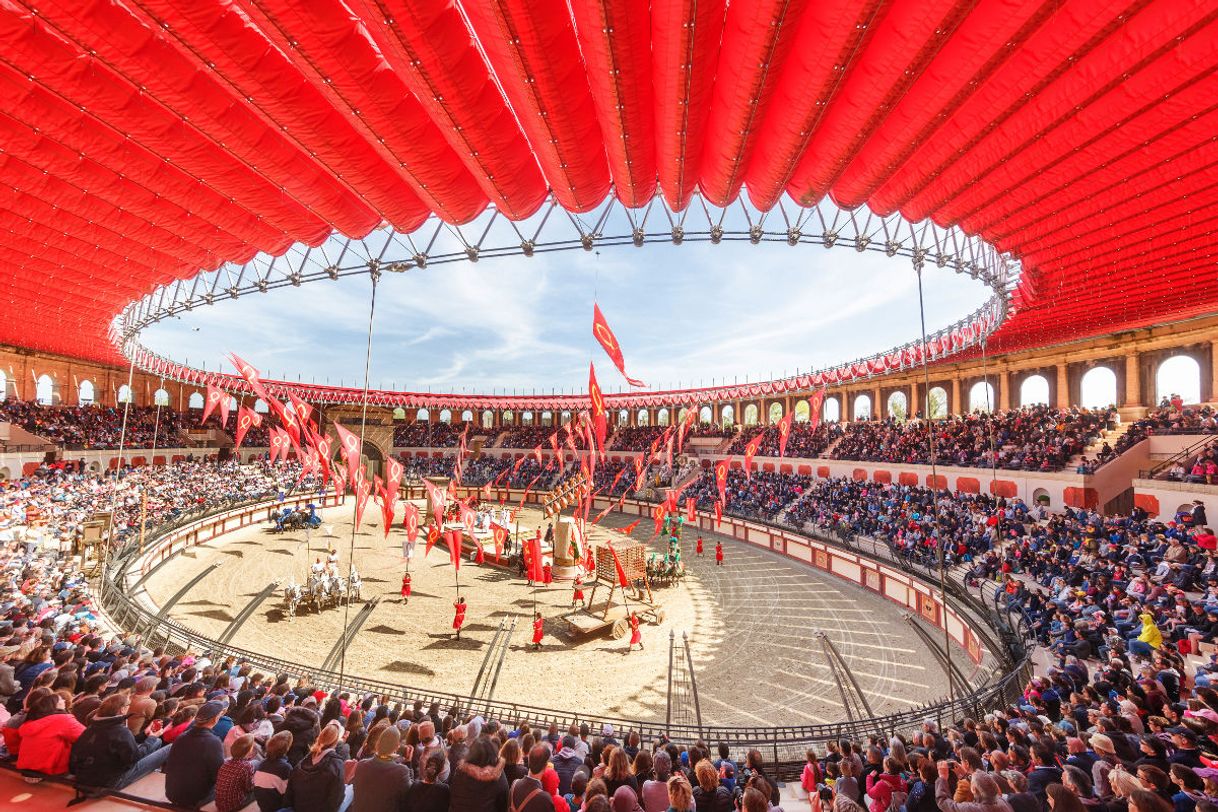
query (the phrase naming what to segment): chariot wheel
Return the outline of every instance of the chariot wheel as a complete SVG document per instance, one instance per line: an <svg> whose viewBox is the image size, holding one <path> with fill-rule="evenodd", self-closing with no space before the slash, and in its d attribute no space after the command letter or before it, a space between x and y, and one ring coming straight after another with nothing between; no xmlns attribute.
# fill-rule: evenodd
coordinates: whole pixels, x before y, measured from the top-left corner
<svg viewBox="0 0 1218 812"><path fill-rule="evenodd" d="M653 625L659 625L663 623L665 618L665 609L658 607L651 612Z"/></svg>
<svg viewBox="0 0 1218 812"><path fill-rule="evenodd" d="M628 628L628 623L625 618L621 618L614 622L611 628L611 635L614 640L625 638Z"/></svg>

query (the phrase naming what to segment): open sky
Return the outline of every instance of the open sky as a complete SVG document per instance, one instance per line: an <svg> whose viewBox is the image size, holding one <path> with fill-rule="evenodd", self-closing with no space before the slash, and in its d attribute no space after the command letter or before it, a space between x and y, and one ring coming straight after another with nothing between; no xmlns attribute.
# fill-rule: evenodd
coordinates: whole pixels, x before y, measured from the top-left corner
<svg viewBox="0 0 1218 812"><path fill-rule="evenodd" d="M383 276L377 293L370 376L372 387L456 392L586 390L588 359L596 361L599 381L608 392L625 384L590 335L592 303L598 300L625 351L628 371L654 388L771 377L826 366L883 350L919 336L916 277L908 258L807 245L725 243L718 245L690 242L555 253L440 266ZM318 282L219 302L152 327L144 335L149 348L197 366L232 371L222 358L235 351L271 377L362 386L371 282L362 277ZM989 296L982 283L930 265L926 279L927 329L935 330L972 311Z"/></svg>

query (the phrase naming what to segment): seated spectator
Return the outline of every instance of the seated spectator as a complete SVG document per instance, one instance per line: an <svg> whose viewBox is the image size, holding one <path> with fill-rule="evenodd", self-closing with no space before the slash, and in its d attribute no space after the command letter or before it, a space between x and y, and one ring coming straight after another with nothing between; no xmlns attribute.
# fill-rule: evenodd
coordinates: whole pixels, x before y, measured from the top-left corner
<svg viewBox="0 0 1218 812"><path fill-rule="evenodd" d="M276 812L284 807L284 800L292 767L286 756L292 741L292 734L287 731L279 731L267 741L265 757L259 765L253 777L253 796L258 805L260 812Z"/></svg>
<svg viewBox="0 0 1218 812"><path fill-rule="evenodd" d="M211 732L223 712L221 702L205 702L197 711L192 725L174 741L164 765L166 798L172 803L187 807L198 807L210 801L215 795L216 778L220 768L224 762L222 741Z"/></svg>
<svg viewBox="0 0 1218 812"><path fill-rule="evenodd" d="M169 755L169 750L156 736L159 726L150 726L149 735L139 742L129 729L128 723L131 700L125 693L115 693L104 699L72 748L70 758L71 772L80 783L91 787L122 788L161 767Z"/></svg>
<svg viewBox="0 0 1218 812"><path fill-rule="evenodd" d="M338 812L349 800L350 790L344 784L344 760L336 750L342 734L342 725L336 721L331 721L323 728L306 755L294 768L289 779L285 803L296 812Z"/></svg>
<svg viewBox="0 0 1218 812"><path fill-rule="evenodd" d="M64 693L52 692L41 696L31 707L26 719L17 731L21 742L16 764L19 769L54 775L62 775L68 772L72 747L85 729L67 709Z"/></svg>
<svg viewBox="0 0 1218 812"><path fill-rule="evenodd" d="M259 752L253 735L247 733L238 737L231 745L231 755L220 767L216 780L215 801L217 812L236 812L251 801L254 784L253 778L259 762Z"/></svg>
<svg viewBox="0 0 1218 812"><path fill-rule="evenodd" d="M414 780L410 768L398 759L398 749L401 741L399 728L390 725L382 731L376 740L374 756L360 761L355 769L351 812L398 812L406 807L406 796Z"/></svg>

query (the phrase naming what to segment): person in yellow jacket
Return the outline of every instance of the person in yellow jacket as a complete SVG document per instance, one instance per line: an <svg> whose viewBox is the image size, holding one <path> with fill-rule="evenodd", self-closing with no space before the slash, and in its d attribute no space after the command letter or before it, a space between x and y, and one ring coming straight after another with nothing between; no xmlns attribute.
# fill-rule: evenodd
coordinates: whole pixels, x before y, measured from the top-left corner
<svg viewBox="0 0 1218 812"><path fill-rule="evenodd" d="M1154 616L1149 612L1144 611L1138 616L1143 624L1140 634L1135 638L1129 640L1129 650L1132 655L1148 657L1153 651L1161 647L1163 642L1162 635L1155 622Z"/></svg>

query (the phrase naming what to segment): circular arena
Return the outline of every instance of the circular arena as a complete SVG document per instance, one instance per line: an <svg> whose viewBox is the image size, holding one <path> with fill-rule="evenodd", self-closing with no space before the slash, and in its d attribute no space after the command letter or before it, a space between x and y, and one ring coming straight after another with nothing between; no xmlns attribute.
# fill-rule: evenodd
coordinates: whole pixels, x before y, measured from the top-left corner
<svg viewBox="0 0 1218 812"><path fill-rule="evenodd" d="M766 812L1085 812L1216 812L1218 788L1218 542L1218 282L1215 237L1218 14L1211 3L702 0L234 0L13 3L0 8L0 798L14 809L75 805L231 812Z"/></svg>

